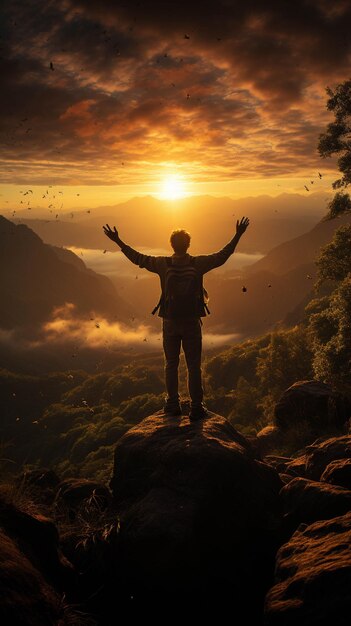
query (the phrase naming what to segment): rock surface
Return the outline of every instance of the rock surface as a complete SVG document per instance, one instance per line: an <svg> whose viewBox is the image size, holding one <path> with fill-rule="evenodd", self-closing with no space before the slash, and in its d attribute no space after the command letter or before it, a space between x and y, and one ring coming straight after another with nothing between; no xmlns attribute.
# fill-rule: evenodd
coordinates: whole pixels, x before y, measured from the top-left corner
<svg viewBox="0 0 351 626"><path fill-rule="evenodd" d="M282 488L280 493L284 514L284 518L289 518L296 528L300 523L311 523L318 520L331 518L345 513L351 509L351 491L341 487L317 481L313 481L300 477L296 477Z"/></svg>
<svg viewBox="0 0 351 626"><path fill-rule="evenodd" d="M337 392L329 385L317 380L302 380L295 383L285 390L274 408L274 422L281 430L290 429L298 424L307 423L310 428L316 432L324 432L328 430L339 429L343 429L351 416L351 405L347 398Z"/></svg>
<svg viewBox="0 0 351 626"><path fill-rule="evenodd" d="M275 573L275 583L266 596L264 604L264 625L269 626L328 626L332 625L347 626L350 622L351 600L351 553L350 549L351 537L351 511L344 515L328 520L319 521L309 525L302 524L287 543L282 546L277 553Z"/></svg>
<svg viewBox="0 0 351 626"><path fill-rule="evenodd" d="M343 459L337 459L329 463L320 478L321 482L325 482L330 484L337 485L341 486L348 489L351 489L351 458L347 458Z"/></svg>
<svg viewBox="0 0 351 626"><path fill-rule="evenodd" d="M190 601L195 608L201 602L201 610L226 605L256 617L261 613L264 595L272 575L282 516L278 494L283 484L277 472L258 458L252 445L223 417L211 412L207 418L198 422L190 422L188 416L172 417L160 411L148 417L124 434L116 444L114 473L110 484L121 520L121 539L126 556L126 573L134 586L136 600L158 597L173 599L178 606Z"/></svg>
<svg viewBox="0 0 351 626"><path fill-rule="evenodd" d="M346 435L342 436L329 438L321 442L316 442L306 447L306 476L314 480L319 480L324 471L329 463L335 460L345 458L351 459L351 435Z"/></svg>

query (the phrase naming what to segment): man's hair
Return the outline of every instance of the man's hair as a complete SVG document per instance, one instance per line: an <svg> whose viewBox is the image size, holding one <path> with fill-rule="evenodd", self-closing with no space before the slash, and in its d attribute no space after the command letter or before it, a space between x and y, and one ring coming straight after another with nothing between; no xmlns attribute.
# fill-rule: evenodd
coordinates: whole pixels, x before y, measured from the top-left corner
<svg viewBox="0 0 351 626"><path fill-rule="evenodd" d="M173 248L176 253L185 253L187 250L190 244L191 235L184 229L177 229L172 232L170 238L170 242Z"/></svg>

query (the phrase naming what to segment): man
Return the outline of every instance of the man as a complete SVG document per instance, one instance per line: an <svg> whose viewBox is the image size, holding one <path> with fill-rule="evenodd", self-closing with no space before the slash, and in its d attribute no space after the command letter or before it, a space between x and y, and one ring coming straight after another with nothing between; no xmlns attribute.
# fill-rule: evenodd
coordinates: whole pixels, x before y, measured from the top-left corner
<svg viewBox="0 0 351 626"><path fill-rule="evenodd" d="M136 251L121 240L115 226L113 231L108 224L103 227L105 234L119 245L123 253L136 265L160 276L162 295L158 306L154 309L153 314L159 308L158 316L162 317L163 345L165 357L165 377L167 396L164 408L165 412L174 415L181 415L180 398L178 391L178 371L180 348L182 343L186 361L188 373L188 388L191 399L191 406L189 416L190 420L196 420L206 416L207 412L203 404L203 394L201 362L202 344L202 317L206 316L207 306L203 298L203 291L202 278L205 273L224 264L229 257L233 253L240 238L245 231L249 223L249 219L244 217L236 223L236 233L232 239L223 249L216 253L208 255L191 256L187 251L190 244L191 235L185 229L178 229L172 232L170 240L174 253L171 257L145 255ZM168 316L165 298L166 282L170 266L174 269L173 274L182 274L190 278L191 272L190 267L194 268L194 272L199 278L199 299L197 308L189 315ZM187 304L188 297L184 302L184 310Z"/></svg>

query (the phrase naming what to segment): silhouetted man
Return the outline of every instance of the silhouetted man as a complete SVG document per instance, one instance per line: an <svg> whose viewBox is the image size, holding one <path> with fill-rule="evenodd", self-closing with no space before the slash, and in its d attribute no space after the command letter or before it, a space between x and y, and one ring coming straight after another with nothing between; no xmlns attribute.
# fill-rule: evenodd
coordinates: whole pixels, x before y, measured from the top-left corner
<svg viewBox="0 0 351 626"><path fill-rule="evenodd" d="M158 316L162 317L163 343L165 358L165 377L167 396L164 407L165 412L174 415L182 415L178 390L178 369L181 343L184 351L188 373L188 387L191 403L189 416L190 420L196 420L206 416L206 410L203 404L203 394L201 361L202 349L202 317L206 316L208 309L205 299L206 294L202 282L203 275L209 271L224 264L233 252L240 238L249 224L249 219L243 217L236 225L236 233L230 242L221 250L215 254L192 256L187 252L191 237L185 229L178 229L172 232L169 240L175 253L170 257L145 255L133 249L121 240L115 226L113 231L108 224L103 227L106 235L120 246L123 253L136 265L160 276L162 294L159 303L152 312L154 314L159 307Z"/></svg>

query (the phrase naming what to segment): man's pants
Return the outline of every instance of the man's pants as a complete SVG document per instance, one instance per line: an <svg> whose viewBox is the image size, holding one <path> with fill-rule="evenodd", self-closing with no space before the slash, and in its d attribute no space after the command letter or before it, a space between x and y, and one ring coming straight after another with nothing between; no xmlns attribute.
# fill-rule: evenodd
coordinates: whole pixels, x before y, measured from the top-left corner
<svg viewBox="0 0 351 626"><path fill-rule="evenodd" d="M188 373L187 382L192 408L198 407L202 405L203 397L204 393L202 385L201 355L202 351L202 321L200 317L197 318L163 318L162 331L163 329L163 344L165 360L165 379L168 396L166 400L166 407L171 408L179 406L180 397L178 390L178 370L181 342L184 350Z"/></svg>

